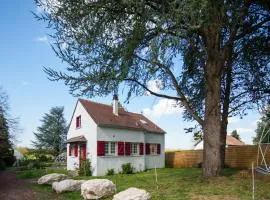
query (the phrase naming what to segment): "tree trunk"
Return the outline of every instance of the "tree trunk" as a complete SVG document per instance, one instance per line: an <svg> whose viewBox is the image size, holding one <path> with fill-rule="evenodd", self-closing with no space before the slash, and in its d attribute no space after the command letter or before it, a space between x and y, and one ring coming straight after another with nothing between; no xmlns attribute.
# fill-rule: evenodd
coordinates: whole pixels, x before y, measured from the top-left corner
<svg viewBox="0 0 270 200"><path fill-rule="evenodd" d="M210 73L207 74L206 87L205 117L205 121L203 129L204 135L203 163L203 175L207 177L212 176L218 176L221 170L220 145L221 123L220 116L221 118L220 109L220 78L213 73L215 66L209 63L209 67L207 67Z"/></svg>
<svg viewBox="0 0 270 200"><path fill-rule="evenodd" d="M225 157L226 145L227 127L228 123L229 107L230 103L231 87L233 79L232 76L233 55L233 46L231 42L229 46L228 44L227 53L226 73L225 86L222 113L221 132L220 139L221 147L220 145L221 151L220 149L221 159L221 167L224 168L225 166ZM231 38L234 37L235 32L233 30Z"/></svg>
<svg viewBox="0 0 270 200"><path fill-rule="evenodd" d="M204 124L203 126L204 138L203 161L203 175L206 177L219 176L221 169L220 142L221 128L221 105L220 101L221 93L221 71L224 63L223 62L220 49L220 36L217 27L212 27L207 30L208 39L206 37L207 47L207 62L205 70L205 87L206 91Z"/></svg>
<svg viewBox="0 0 270 200"><path fill-rule="evenodd" d="M221 167L224 168L225 166L225 160L226 144L227 128L228 122L226 117L226 120L221 122L222 123L221 126L220 142L220 151L221 163Z"/></svg>

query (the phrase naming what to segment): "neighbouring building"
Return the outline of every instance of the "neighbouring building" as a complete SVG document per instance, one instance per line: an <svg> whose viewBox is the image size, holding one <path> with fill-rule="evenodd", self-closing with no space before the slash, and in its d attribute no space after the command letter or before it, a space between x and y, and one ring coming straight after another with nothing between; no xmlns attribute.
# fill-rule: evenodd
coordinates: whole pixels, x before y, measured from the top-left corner
<svg viewBox="0 0 270 200"><path fill-rule="evenodd" d="M241 141L230 135L227 135L226 140L226 147L233 146L241 146L245 145L245 143ZM203 149L203 141L202 141L198 142L198 143L194 145L194 150L195 150Z"/></svg>
<svg viewBox="0 0 270 200"><path fill-rule="evenodd" d="M109 169L113 169L117 172L120 172L122 164L129 163L134 167L135 171L140 171L153 168L163 168L165 165L165 153L164 149L165 141L165 131L160 128L143 115L135 113L129 112L122 108L118 101L118 97L114 95L113 101L112 105L107 105L86 100L78 99L73 113L68 132L67 139L67 148L68 152L67 159L67 170L77 170L84 159L88 158L91 162L93 175L98 176L105 175Z"/></svg>

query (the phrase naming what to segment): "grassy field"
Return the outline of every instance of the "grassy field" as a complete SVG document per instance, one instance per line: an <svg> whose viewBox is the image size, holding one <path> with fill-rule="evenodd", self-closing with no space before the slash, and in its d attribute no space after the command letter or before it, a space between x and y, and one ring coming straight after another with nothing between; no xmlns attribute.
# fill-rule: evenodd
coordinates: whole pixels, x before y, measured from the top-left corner
<svg viewBox="0 0 270 200"><path fill-rule="evenodd" d="M118 175L102 177L112 180L117 186L117 190L118 192L126 189L130 187L136 187L144 189L151 193L152 200L229 200L248 200L252 199L252 187L251 178L241 178L239 175L237 170L229 169L224 170L221 177L206 179L201 178L201 169L174 169L166 168L157 170L158 177L157 178L157 183L154 170L148 170L150 171L129 175ZM41 186L32 183L28 185L37 193L39 199L61 199L66 200L81 199L80 192L71 192L57 195L52 191L50 186ZM270 182L260 180L256 180L256 199L261 200L270 200ZM53 172L52 168L51 170L32 170L17 172L17 176L21 178L34 178L39 177L44 174ZM76 177L76 179L90 179L95 177ZM62 170L56 170L59 172L66 172ZM111 197L105 199L108 200L112 199Z"/></svg>

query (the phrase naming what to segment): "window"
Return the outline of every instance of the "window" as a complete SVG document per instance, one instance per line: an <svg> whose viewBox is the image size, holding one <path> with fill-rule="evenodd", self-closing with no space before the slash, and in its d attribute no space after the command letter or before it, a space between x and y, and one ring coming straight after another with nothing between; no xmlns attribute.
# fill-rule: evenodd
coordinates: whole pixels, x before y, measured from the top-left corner
<svg viewBox="0 0 270 200"><path fill-rule="evenodd" d="M77 116L79 117L76 117L76 128L80 128L81 126L81 116Z"/></svg>
<svg viewBox="0 0 270 200"><path fill-rule="evenodd" d="M105 142L105 155L116 155L116 142Z"/></svg>
<svg viewBox="0 0 270 200"><path fill-rule="evenodd" d="M70 144L69 149L69 156L73 156L77 157L78 155L78 146L75 144Z"/></svg>
<svg viewBox="0 0 270 200"><path fill-rule="evenodd" d="M157 153L157 144L150 144L150 154L156 155Z"/></svg>
<svg viewBox="0 0 270 200"><path fill-rule="evenodd" d="M140 148L139 143L131 143L131 155L139 155Z"/></svg>

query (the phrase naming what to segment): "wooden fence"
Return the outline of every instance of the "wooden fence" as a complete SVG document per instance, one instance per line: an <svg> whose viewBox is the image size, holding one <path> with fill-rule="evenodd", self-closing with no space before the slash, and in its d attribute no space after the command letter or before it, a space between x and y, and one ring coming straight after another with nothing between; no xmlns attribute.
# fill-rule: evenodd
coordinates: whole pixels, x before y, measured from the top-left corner
<svg viewBox="0 0 270 200"><path fill-rule="evenodd" d="M246 145L244 146L231 146L227 148L226 147L225 159L225 163L228 167L245 169L246 168L250 168L253 161L255 166L257 166L258 149L258 145ZM181 168L200 167L198 166L202 163L203 157L203 151L201 150L182 150L184 151L166 152L166 164L168 167L177 168ZM265 144L265 146L262 146L262 151L265 152L266 150L266 162L269 166L270 164L270 145L268 148ZM261 164L262 158L261 154L259 154L259 165Z"/></svg>

